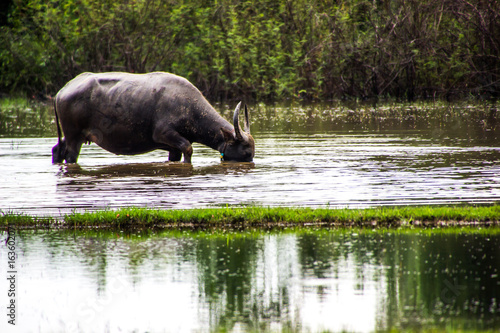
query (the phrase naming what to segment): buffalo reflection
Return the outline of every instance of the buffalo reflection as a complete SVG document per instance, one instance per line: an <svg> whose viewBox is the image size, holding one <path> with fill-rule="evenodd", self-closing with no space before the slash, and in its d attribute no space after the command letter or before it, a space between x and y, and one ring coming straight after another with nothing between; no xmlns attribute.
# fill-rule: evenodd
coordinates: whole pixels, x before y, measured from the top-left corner
<svg viewBox="0 0 500 333"><path fill-rule="evenodd" d="M197 175L224 174L231 174L246 173L255 168L254 162L223 162L219 164L196 168L191 165L193 164L177 162L170 162L162 163L156 162L154 163L140 163L116 164L93 167L82 167L77 164L69 164L61 165L58 175L61 177L66 177L77 178L81 176L87 177L89 176L97 178L130 177L189 177Z"/></svg>

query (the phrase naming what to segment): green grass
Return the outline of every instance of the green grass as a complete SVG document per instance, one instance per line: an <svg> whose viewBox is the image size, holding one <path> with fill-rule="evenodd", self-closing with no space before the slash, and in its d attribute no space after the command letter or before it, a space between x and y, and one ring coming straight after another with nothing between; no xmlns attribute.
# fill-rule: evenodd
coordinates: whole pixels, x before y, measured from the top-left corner
<svg viewBox="0 0 500 333"><path fill-rule="evenodd" d="M193 209L181 210L160 210L144 208L125 208L117 210L105 210L101 211L69 214L60 218L31 216L13 213L1 213L0 218L0 226L37 227L103 228L120 229L193 228L225 228L234 229L257 228L312 227L324 226L329 227L350 227L354 226L376 228L384 227L471 226L500 225L500 204L491 206L417 206L385 207L365 209L291 208L250 207Z"/></svg>

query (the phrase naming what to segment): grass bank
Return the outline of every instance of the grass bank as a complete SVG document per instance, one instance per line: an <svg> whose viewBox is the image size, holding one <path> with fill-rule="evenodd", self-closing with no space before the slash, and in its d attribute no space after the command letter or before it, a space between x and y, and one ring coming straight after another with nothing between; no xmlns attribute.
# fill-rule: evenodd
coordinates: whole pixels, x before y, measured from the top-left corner
<svg viewBox="0 0 500 333"><path fill-rule="evenodd" d="M61 228L71 228L138 229L187 228L223 228L235 229L258 228L312 227L367 227L371 228L382 227L435 227L458 226L500 226L500 204L491 206L418 206L384 207L365 209L350 209L258 207L218 208L175 210L161 210L142 208L125 208L118 210L109 210L69 214L60 218L31 216L13 213L1 213L0 218L0 226L5 229L9 226L24 228L40 227Z"/></svg>

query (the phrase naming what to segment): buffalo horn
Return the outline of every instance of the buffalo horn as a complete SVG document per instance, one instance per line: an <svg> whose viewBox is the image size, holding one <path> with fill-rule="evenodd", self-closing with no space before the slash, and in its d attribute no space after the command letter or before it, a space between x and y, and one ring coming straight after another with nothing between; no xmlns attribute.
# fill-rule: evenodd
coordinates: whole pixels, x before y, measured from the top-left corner
<svg viewBox="0 0 500 333"><path fill-rule="evenodd" d="M233 118L233 122L235 133L236 139L239 141L244 141L243 137L240 130L239 119L239 112L241 105L241 100L236 107L234 113Z"/></svg>

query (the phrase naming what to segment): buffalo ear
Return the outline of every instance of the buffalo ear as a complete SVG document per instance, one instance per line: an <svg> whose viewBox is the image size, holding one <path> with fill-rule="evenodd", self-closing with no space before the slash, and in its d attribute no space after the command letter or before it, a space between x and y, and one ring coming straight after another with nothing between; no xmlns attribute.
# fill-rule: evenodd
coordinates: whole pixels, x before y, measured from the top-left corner
<svg viewBox="0 0 500 333"><path fill-rule="evenodd" d="M221 128L221 131L224 137L224 140L227 142L235 141L235 136L234 132L225 128Z"/></svg>

